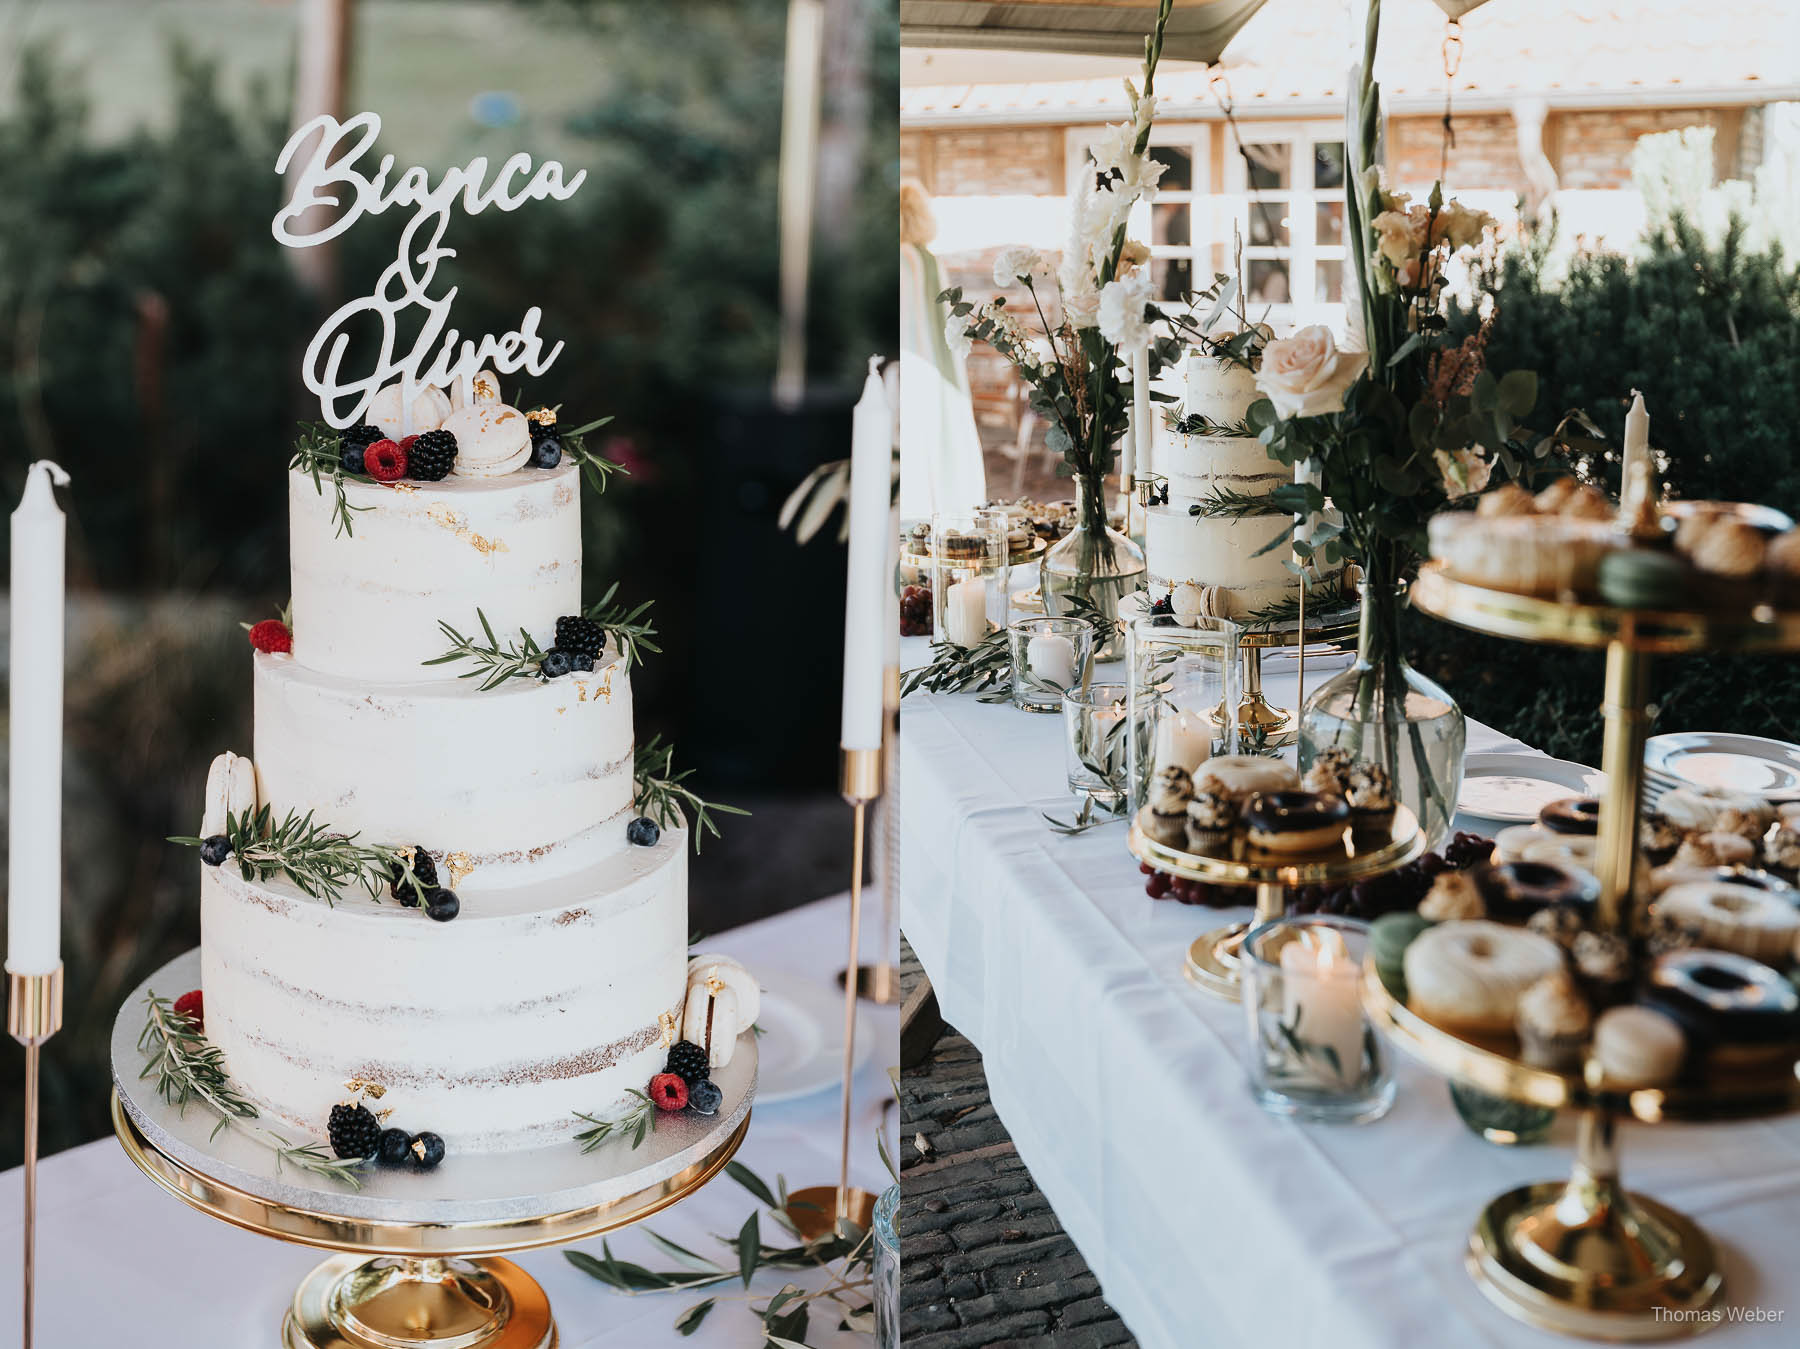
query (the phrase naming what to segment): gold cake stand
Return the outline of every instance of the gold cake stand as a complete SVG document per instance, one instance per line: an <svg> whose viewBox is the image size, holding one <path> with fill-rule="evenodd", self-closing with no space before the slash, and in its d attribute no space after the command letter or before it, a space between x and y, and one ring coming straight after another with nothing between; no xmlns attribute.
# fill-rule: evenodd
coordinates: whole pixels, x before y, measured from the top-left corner
<svg viewBox="0 0 1800 1349"><path fill-rule="evenodd" d="M1692 1220L1622 1186L1617 1124L1630 1118L1641 1122L1737 1120L1800 1110L1800 1066L1760 1076L1626 1092L1606 1090L1592 1063L1581 1073L1555 1073L1524 1064L1513 1036L1480 1042L1452 1034L1411 1013L1381 982L1372 965L1365 971L1364 1000L1372 1020L1391 1041L1434 1071L1480 1091L1530 1105L1579 1111L1576 1155L1570 1179L1529 1185L1501 1195L1486 1207L1470 1235L1465 1264L1485 1296L1519 1320L1561 1333L1617 1341L1662 1340L1696 1333L1712 1323L1700 1314L1717 1304L1724 1281L1712 1243ZM1428 563L1412 588L1414 608L1472 630L1518 640L1606 651L1603 764L1608 788L1600 812L1596 866L1602 887L1597 923L1605 930L1629 933L1652 655L1702 652L1800 650L1800 614L1760 606L1736 611L1648 611L1512 594L1455 580L1439 563Z"/></svg>
<svg viewBox="0 0 1800 1349"><path fill-rule="evenodd" d="M1293 744L1298 739L1297 710L1273 706L1265 699L1262 683L1262 658L1264 650L1296 648L1314 644L1340 643L1357 637L1360 619L1360 602L1329 611L1314 618L1308 615L1303 633L1298 622L1243 629L1237 641L1242 652L1242 692L1238 712L1240 735L1257 736L1270 748Z"/></svg>
<svg viewBox="0 0 1800 1349"><path fill-rule="evenodd" d="M717 1126L684 1116L648 1136L642 1153L626 1150L621 1161L652 1153L647 1184L631 1186L632 1171L617 1172L583 1195L583 1176L606 1165L569 1144L498 1156L507 1176L540 1177L542 1198L492 1202L492 1177L480 1182L489 1194L471 1204L446 1203L441 1194L460 1188L448 1169L394 1178L420 1187L419 1199L369 1196L289 1170L260 1176L244 1170L247 1142L232 1151L233 1130L220 1133L216 1161L206 1154L212 1115L194 1108L184 1117L137 1077L135 1046L143 986L123 1005L113 1035L115 1088L111 1108L114 1131L129 1159L163 1190L205 1214L256 1234L336 1252L302 1281L283 1320L283 1349L557 1349L558 1334L546 1293L529 1274L502 1254L583 1240L633 1225L677 1203L710 1182L734 1156L749 1128L756 1067L755 1037L746 1032L731 1065L717 1075L726 1094ZM153 978L154 987L175 987L198 972L198 952L179 958ZM371 1188L388 1178L370 1172Z"/></svg>
<svg viewBox="0 0 1800 1349"><path fill-rule="evenodd" d="M1255 917L1208 931L1191 944L1184 965L1184 975L1204 991L1235 1001L1239 995L1239 948L1250 927L1283 916L1289 890L1308 885L1339 885L1384 874L1417 859L1426 849L1426 838L1413 812L1399 805L1386 838L1349 840L1330 850L1296 856L1249 849L1240 856L1216 857L1173 848L1151 839L1134 819L1127 847L1138 860L1169 874L1212 885L1254 890Z"/></svg>

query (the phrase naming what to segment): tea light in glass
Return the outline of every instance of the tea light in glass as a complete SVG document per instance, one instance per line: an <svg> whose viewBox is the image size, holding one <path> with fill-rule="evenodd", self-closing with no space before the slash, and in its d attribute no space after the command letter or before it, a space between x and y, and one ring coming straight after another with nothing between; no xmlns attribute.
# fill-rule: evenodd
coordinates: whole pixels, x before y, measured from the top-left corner
<svg viewBox="0 0 1800 1349"><path fill-rule="evenodd" d="M1063 692L1086 681L1092 656L1094 637L1092 625L1082 620L1068 618L1028 617L1016 619L1009 625L1012 672L1012 704L1026 711L1054 713L1061 711Z"/></svg>
<svg viewBox="0 0 1800 1349"><path fill-rule="evenodd" d="M1112 814L1121 811L1127 795L1127 687L1119 683L1096 683L1064 693L1062 702L1065 721L1068 785L1076 797L1090 800L1099 808Z"/></svg>

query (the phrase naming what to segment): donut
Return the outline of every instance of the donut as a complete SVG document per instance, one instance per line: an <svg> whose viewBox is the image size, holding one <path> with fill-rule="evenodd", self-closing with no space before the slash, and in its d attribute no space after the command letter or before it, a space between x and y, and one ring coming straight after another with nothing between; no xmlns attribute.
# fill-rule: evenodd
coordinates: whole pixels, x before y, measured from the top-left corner
<svg viewBox="0 0 1800 1349"><path fill-rule="evenodd" d="M1658 1010L1640 1006L1619 1006L1603 1012L1595 1023L1591 1051L1606 1084L1616 1089L1630 1090L1667 1084L1679 1075L1687 1045L1682 1026Z"/></svg>
<svg viewBox="0 0 1800 1349"><path fill-rule="evenodd" d="M1502 1034L1513 1029L1519 998L1533 983L1564 968L1561 947L1539 935L1484 919L1443 923L1419 935L1406 949L1403 963L1410 1008L1424 1018L1449 1030Z"/></svg>
<svg viewBox="0 0 1800 1349"><path fill-rule="evenodd" d="M1588 873L1550 862L1519 861L1504 863L1489 863L1473 869L1474 878L1490 916L1503 921L1523 922L1540 909L1560 905L1588 909L1598 900L1599 883Z"/></svg>
<svg viewBox="0 0 1800 1349"><path fill-rule="evenodd" d="M1533 845L1551 840L1551 835L1545 830L1534 824L1530 825L1514 825L1501 829L1494 837L1494 850L1492 860L1499 862L1522 861L1525 850Z"/></svg>
<svg viewBox="0 0 1800 1349"><path fill-rule="evenodd" d="M1659 913L1694 932L1697 945L1742 955L1770 964L1785 965L1800 931L1800 911L1788 896L1760 888L1717 881L1692 881L1674 885L1654 901L1652 913Z"/></svg>
<svg viewBox="0 0 1800 1349"><path fill-rule="evenodd" d="M1600 803L1596 797L1570 797L1551 802L1540 809L1537 822L1556 834L1594 836L1598 830Z"/></svg>
<svg viewBox="0 0 1800 1349"><path fill-rule="evenodd" d="M1680 1023L1696 1043L1704 1045L1763 1044L1789 1045L1800 1039L1800 995L1791 983L1765 964L1736 953L1695 948L1670 952L1655 959L1643 1000Z"/></svg>
<svg viewBox="0 0 1800 1349"><path fill-rule="evenodd" d="M1296 770L1281 760L1255 755L1213 756L1204 761L1198 770L1197 788L1227 796L1240 803L1259 792L1278 792L1298 788L1299 780Z"/></svg>
<svg viewBox="0 0 1800 1349"><path fill-rule="evenodd" d="M1244 811L1249 843L1254 847L1286 854L1317 852L1343 842L1350 818L1350 807L1338 796L1296 790L1257 792L1250 799Z"/></svg>
<svg viewBox="0 0 1800 1349"><path fill-rule="evenodd" d="M1599 854L1597 837L1577 834L1544 835L1529 844L1512 860L1530 862L1544 862L1586 871L1593 871Z"/></svg>

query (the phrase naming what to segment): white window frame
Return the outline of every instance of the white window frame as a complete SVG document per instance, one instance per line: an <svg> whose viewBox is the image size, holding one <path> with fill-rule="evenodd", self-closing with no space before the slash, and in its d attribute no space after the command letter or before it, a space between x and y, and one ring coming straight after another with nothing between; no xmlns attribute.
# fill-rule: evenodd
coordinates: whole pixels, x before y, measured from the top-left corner
<svg viewBox="0 0 1800 1349"><path fill-rule="evenodd" d="M1225 192L1230 204L1228 221L1234 218L1242 237L1247 286L1251 261L1287 259L1290 302L1270 307L1269 320L1279 330L1310 323L1324 323L1341 328L1346 314L1342 302L1315 300L1318 263L1335 260L1343 264L1343 284L1352 284L1345 245L1318 244L1316 233L1318 203L1345 200L1345 188L1317 189L1312 186L1313 146L1321 142L1345 142L1345 126L1339 119L1239 123L1238 132L1245 146L1285 142L1289 148L1289 188L1254 192L1249 187L1247 165L1228 126L1226 132ZM1250 243L1251 204L1261 200L1287 200L1290 204L1287 247Z"/></svg>
<svg viewBox="0 0 1800 1349"><path fill-rule="evenodd" d="M1140 203L1134 208L1128 226L1128 238L1149 242L1154 205L1188 204L1189 238L1187 245L1150 244L1153 266L1158 259L1185 260L1189 263L1191 284L1203 289L1212 282L1213 270L1211 249L1216 240L1216 199L1210 189L1212 177L1211 151L1212 123L1198 122L1151 126L1150 146L1179 148L1190 155L1192 190L1178 191L1158 187L1154 203ZM1071 202L1088 171L1088 150L1108 134L1105 126L1070 128L1065 138L1065 181Z"/></svg>

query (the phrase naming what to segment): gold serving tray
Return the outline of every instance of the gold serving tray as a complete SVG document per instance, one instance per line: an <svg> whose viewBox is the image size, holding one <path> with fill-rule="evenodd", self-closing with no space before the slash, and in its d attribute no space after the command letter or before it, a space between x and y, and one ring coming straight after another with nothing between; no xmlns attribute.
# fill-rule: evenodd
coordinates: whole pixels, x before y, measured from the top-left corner
<svg viewBox="0 0 1800 1349"><path fill-rule="evenodd" d="M1387 837L1359 842L1349 839L1332 849L1297 855L1245 848L1241 856L1219 857L1172 848L1150 839L1134 818L1128 841L1129 850L1138 860L1185 879L1216 885L1253 887L1276 886L1288 889L1317 884L1339 884L1385 873L1414 860L1425 852L1425 837L1413 812L1403 805L1398 807Z"/></svg>
<svg viewBox="0 0 1800 1349"><path fill-rule="evenodd" d="M1561 1072L1530 1066L1519 1057L1517 1038L1509 1035L1471 1039L1452 1033L1417 1015L1390 993L1370 960L1364 964L1363 1004L1371 1020L1391 1042L1435 1072L1474 1089L1528 1105L1554 1109L1602 1109L1646 1123L1739 1120L1778 1115L1800 1109L1800 1063L1784 1078L1764 1075L1753 1081L1733 1084L1685 1085L1624 1091L1598 1089L1578 1072Z"/></svg>
<svg viewBox="0 0 1800 1349"><path fill-rule="evenodd" d="M1577 600L1518 594L1456 580L1436 561L1423 564L1410 592L1412 605L1421 612L1472 630L1511 639L1591 649L1603 648L1617 643L1639 653L1666 654L1736 651L1765 652L1800 650L1800 611L1784 611L1762 604L1740 610L1668 611L1623 608Z"/></svg>

